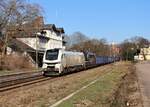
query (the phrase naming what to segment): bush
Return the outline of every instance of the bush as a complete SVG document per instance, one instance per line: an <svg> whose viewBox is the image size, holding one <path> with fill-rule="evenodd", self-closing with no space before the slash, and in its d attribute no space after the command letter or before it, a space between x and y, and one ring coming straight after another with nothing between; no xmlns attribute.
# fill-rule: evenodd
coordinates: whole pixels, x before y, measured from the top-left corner
<svg viewBox="0 0 150 107"><path fill-rule="evenodd" d="M29 61L29 58L24 56L18 55L5 55L5 57L1 58L0 67L1 70L10 70L25 69L32 69L33 68L33 64Z"/></svg>

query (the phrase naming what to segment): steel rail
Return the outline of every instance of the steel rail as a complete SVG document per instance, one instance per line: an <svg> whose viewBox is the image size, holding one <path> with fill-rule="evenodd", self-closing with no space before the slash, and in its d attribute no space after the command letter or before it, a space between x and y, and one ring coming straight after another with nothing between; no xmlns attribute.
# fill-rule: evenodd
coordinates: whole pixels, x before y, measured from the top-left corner
<svg viewBox="0 0 150 107"><path fill-rule="evenodd" d="M23 86L32 84L37 83L43 81L45 81L51 78L49 77L44 77L42 73L43 72L34 72L30 73L21 73L20 75L18 74L14 75L16 74L10 75L0 76L0 92L6 91L9 90Z"/></svg>

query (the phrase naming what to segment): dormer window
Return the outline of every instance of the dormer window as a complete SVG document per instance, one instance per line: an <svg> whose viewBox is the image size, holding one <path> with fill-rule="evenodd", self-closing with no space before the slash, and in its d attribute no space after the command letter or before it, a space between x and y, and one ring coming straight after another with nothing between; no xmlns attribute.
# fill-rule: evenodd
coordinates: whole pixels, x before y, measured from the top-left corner
<svg viewBox="0 0 150 107"><path fill-rule="evenodd" d="M47 32L46 31L42 31L41 33L42 35L46 35Z"/></svg>

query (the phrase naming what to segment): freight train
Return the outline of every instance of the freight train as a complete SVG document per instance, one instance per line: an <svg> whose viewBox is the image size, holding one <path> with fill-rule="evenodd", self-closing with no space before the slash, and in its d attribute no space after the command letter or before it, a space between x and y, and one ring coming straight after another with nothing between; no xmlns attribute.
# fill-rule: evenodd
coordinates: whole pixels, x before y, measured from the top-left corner
<svg viewBox="0 0 150 107"><path fill-rule="evenodd" d="M42 65L43 71L43 75L48 76L61 75L65 73L68 73L76 71L80 71L85 69L90 68L97 66L106 64L114 62L119 60L119 57L100 56L96 56L94 53L86 52L78 52L66 51L63 49L49 49L45 51L43 58L43 67Z"/></svg>

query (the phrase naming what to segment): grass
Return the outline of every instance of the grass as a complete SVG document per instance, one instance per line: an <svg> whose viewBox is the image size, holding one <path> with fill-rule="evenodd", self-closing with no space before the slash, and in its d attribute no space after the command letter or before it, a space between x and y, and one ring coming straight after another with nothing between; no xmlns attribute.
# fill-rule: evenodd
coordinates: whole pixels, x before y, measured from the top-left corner
<svg viewBox="0 0 150 107"><path fill-rule="evenodd" d="M103 66L85 71L72 74L60 77L50 81L47 81L40 83L34 85L29 87L23 87L19 89L15 92L10 94L3 95L0 100L0 106L7 107L15 107L19 105L19 106L26 107L48 107L53 104L72 93L84 86L88 84L96 79L100 79L97 82L88 87L82 91L73 96L69 99L60 104L59 107L92 107L90 106L96 107L98 106L109 107L111 103L112 100L113 102L113 95L116 91L118 87L118 84L120 84L121 77L127 73L128 69L128 67L132 65L131 64L127 62L119 62L117 63L104 66Z"/></svg>
<svg viewBox="0 0 150 107"><path fill-rule="evenodd" d="M0 70L0 76L3 75L11 74L12 72L13 71L5 70Z"/></svg>
<svg viewBox="0 0 150 107"><path fill-rule="evenodd" d="M125 72L121 71L113 70L103 76L99 78L99 80L95 83L83 90L78 93L71 98L65 101L59 105L57 106L60 107L92 107L90 106L97 107L109 107L111 104L113 99L113 95L118 88L118 84L120 84L120 81L125 74Z"/></svg>

